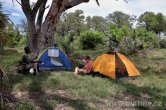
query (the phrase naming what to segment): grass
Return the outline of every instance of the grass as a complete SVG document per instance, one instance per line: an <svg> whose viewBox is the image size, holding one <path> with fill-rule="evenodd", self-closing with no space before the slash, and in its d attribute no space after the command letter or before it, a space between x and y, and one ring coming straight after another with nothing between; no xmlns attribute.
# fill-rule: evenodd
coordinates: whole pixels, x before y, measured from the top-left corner
<svg viewBox="0 0 166 110"><path fill-rule="evenodd" d="M147 109L151 110L152 109L159 109L164 110L166 107L164 104L166 101L166 69L164 65L166 64L166 50L163 49L161 50L150 51L138 56L133 56L131 57L137 65L142 74L142 76L135 80L127 79L120 81L116 80L97 77L85 76L74 76L71 72L61 71L41 72L38 76L34 77L33 75L24 75L16 74L15 70L16 66L22 55L22 54L16 51L8 49L4 54L0 56L0 65L6 68L6 71L10 80L11 91L16 98L17 98L17 102L11 104L7 104L5 109L8 110L12 109L17 110L58 110L62 109L77 110L90 110L113 109L111 110L120 109L143 109L141 110ZM144 105L140 106L140 103L137 103L137 106L131 106L123 105L123 102L127 102L129 103L134 102L138 102L143 101L148 103L152 102L154 106L150 105Z"/></svg>

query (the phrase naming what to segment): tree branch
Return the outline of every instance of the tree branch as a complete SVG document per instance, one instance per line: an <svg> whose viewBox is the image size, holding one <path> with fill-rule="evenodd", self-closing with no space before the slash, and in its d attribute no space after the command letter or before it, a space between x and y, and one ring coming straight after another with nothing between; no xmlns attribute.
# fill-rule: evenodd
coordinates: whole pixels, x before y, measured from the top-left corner
<svg viewBox="0 0 166 110"><path fill-rule="evenodd" d="M96 0L96 2L98 5L99 6L100 6L99 2L100 1Z"/></svg>
<svg viewBox="0 0 166 110"><path fill-rule="evenodd" d="M127 4L128 2L129 1L131 0L124 0ZM119 0L115 0L117 1Z"/></svg>
<svg viewBox="0 0 166 110"><path fill-rule="evenodd" d="M22 4L17 0L15 1L22 6Z"/></svg>
<svg viewBox="0 0 166 110"><path fill-rule="evenodd" d="M43 2L40 7L37 20L37 30L38 32L41 28L41 26L44 14L46 7L45 9L47 1L48 0L43 1Z"/></svg>
<svg viewBox="0 0 166 110"><path fill-rule="evenodd" d="M36 4L35 5L32 10L32 11L34 15L35 17L37 13L37 12L41 6L44 1L44 3L48 1L46 0L37 0Z"/></svg>
<svg viewBox="0 0 166 110"><path fill-rule="evenodd" d="M129 0L123 0L127 3L128 3Z"/></svg>
<svg viewBox="0 0 166 110"><path fill-rule="evenodd" d="M22 5L22 9L27 18L30 18L31 13L30 2L29 0L21 0L21 5L22 3L21 7Z"/></svg>
<svg viewBox="0 0 166 110"><path fill-rule="evenodd" d="M65 10L66 10L73 7L82 3L86 3L90 1L88 0L68 0L66 1Z"/></svg>

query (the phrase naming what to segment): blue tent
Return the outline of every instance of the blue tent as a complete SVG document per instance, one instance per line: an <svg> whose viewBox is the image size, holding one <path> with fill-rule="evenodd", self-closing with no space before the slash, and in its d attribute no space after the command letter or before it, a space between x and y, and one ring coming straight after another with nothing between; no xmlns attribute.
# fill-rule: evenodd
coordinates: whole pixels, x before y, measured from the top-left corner
<svg viewBox="0 0 166 110"><path fill-rule="evenodd" d="M48 70L59 69L68 70L72 69L72 64L68 57L63 51L58 48L54 47L50 47L46 49L39 55L38 60L39 61L41 61L45 64L39 64L39 70Z"/></svg>

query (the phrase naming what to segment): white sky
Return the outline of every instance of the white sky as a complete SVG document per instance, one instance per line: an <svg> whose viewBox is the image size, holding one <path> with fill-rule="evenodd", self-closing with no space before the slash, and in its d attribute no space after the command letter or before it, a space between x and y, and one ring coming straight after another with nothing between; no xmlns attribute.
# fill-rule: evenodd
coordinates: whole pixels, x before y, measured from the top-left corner
<svg viewBox="0 0 166 110"><path fill-rule="evenodd" d="M90 0L90 2L88 3L83 3L73 8L68 10L67 12L73 12L78 9L83 10L85 16L94 16L94 15L106 17L108 14L118 10L119 11L121 11L127 14L133 14L138 16L146 11L151 11L156 13L160 12L166 15L166 5L165 7L166 0L131 0L127 3L122 0L99 0L100 4L100 8L96 3L95 0ZM2 2L4 2L3 5L5 12L8 13L8 11L11 13L10 18L16 24L18 24L19 23L21 19L25 18L24 14L23 13L19 4L15 2L13 7L12 0L0 0ZM35 2L37 0L30 0L31 2ZM48 6L50 4L52 0L49 0Z"/></svg>

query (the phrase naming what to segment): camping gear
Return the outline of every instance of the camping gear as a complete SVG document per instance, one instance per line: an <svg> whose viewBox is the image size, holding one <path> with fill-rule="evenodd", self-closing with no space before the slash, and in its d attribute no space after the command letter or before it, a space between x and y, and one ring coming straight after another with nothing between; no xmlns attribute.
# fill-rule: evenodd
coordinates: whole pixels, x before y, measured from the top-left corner
<svg viewBox="0 0 166 110"><path fill-rule="evenodd" d="M29 73L34 73L34 69L32 68L30 68Z"/></svg>
<svg viewBox="0 0 166 110"><path fill-rule="evenodd" d="M133 63L127 58L123 55L117 52L112 52L104 54L103 54L99 56L98 57L94 62L93 65L92 71L94 72L98 72L103 75L110 77L114 79L119 79L125 77L131 77L140 76L140 73L139 72Z"/></svg>
<svg viewBox="0 0 166 110"><path fill-rule="evenodd" d="M25 63L24 63L21 61L19 61L19 66L18 64L16 69L17 73L21 74L25 74L28 75L30 70L30 68L27 68Z"/></svg>
<svg viewBox="0 0 166 110"><path fill-rule="evenodd" d="M41 64L39 64L39 70L52 70L56 69L61 70L68 70L72 69L72 64L68 57L63 51L56 47L50 47L46 49L39 55L38 60L39 61L44 62Z"/></svg>

